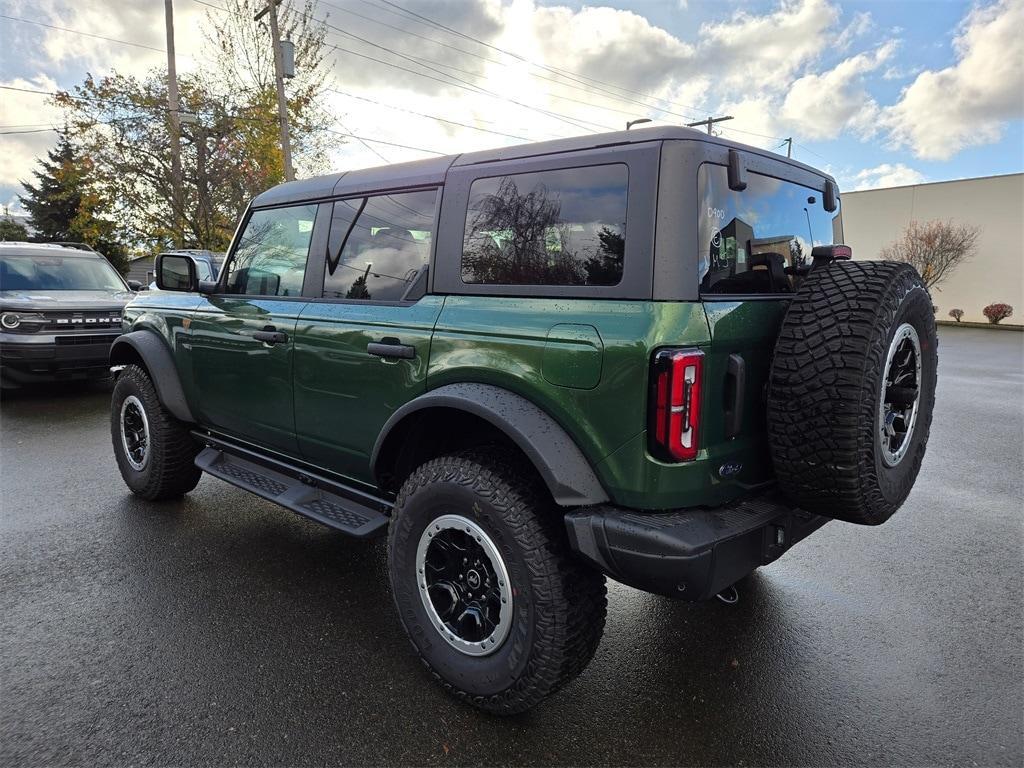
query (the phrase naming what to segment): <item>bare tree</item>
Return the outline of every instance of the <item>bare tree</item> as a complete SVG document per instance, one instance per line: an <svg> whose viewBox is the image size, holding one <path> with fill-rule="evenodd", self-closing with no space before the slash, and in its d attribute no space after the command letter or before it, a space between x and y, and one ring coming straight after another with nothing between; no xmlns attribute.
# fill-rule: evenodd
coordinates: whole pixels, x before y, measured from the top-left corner
<svg viewBox="0 0 1024 768"><path fill-rule="evenodd" d="M322 105L327 101L325 92L333 64L327 57L332 48L326 41L327 26L315 17L316 1L310 0L284 0L277 11L280 36L295 43L295 76L286 82L289 115L291 123L294 161L302 174L323 173L329 168L329 151L343 143L337 135L323 129L335 121ZM253 15L267 6L268 0L223 0L227 12L209 10L203 32L207 45L207 54L218 82L231 94L242 94L249 103L258 106L260 112L273 113L276 109L273 47L265 19L257 23Z"/></svg>
<svg viewBox="0 0 1024 768"><path fill-rule="evenodd" d="M906 262L916 268L929 290L936 288L943 281L962 263L972 258L976 252L979 231L977 227L964 224L955 224L949 221L934 220L925 223L911 222L900 238L881 251L880 257L885 260Z"/></svg>

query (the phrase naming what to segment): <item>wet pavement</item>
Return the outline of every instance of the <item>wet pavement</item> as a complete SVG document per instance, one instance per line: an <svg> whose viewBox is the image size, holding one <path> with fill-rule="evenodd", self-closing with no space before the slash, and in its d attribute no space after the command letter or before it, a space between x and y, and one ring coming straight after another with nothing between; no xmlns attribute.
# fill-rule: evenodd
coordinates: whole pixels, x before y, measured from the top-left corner
<svg viewBox="0 0 1024 768"><path fill-rule="evenodd" d="M941 764L1021 765L1024 760L1022 639L1024 335L1013 332L943 329L936 419L922 475L904 510L879 529L832 523L743 584L739 605L676 603L612 584L607 633L591 666L560 694L525 716L497 720L461 706L439 691L416 660L392 610L381 544L356 542L208 477L182 502L151 505L133 499L119 478L111 453L107 411L109 393L101 388L45 389L5 398L0 411L0 765L639 764Z"/></svg>

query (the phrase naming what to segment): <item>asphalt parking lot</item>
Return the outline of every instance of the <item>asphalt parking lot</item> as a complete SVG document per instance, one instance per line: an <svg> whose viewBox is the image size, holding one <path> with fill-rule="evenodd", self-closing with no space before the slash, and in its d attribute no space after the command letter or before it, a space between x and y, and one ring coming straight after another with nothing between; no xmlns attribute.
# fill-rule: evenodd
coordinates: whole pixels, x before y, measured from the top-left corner
<svg viewBox="0 0 1024 768"><path fill-rule="evenodd" d="M607 634L590 669L557 696L525 716L497 720L456 704L435 687L414 657L392 610L380 543L358 543L208 477L182 502L149 505L135 500L120 480L110 450L107 391L101 388L46 388L5 398L0 409L0 765L637 764L941 764L1022 765L1024 701L1022 559L1024 548L1024 333L942 329L937 415L922 475L904 510L880 529L832 523L745 583L737 606L675 603L612 584Z"/></svg>

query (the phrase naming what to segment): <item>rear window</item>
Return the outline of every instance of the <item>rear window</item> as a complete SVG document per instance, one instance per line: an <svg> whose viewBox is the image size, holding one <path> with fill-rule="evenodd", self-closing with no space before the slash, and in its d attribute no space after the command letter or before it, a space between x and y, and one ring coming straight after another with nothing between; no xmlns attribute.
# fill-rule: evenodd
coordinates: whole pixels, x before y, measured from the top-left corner
<svg viewBox="0 0 1024 768"><path fill-rule="evenodd" d="M775 294L792 292L798 279L795 268L810 264L812 246L842 242L841 220L838 209L831 213L824 210L821 192L798 184L755 173L748 173L746 190L736 191L729 189L727 167L705 163L699 168L698 179L700 201L699 220L701 292L705 294Z"/></svg>
<svg viewBox="0 0 1024 768"><path fill-rule="evenodd" d="M102 257L47 255L33 256L5 255L0 257L0 291L44 291L48 292L70 290L125 291L126 287L111 265Z"/></svg>
<svg viewBox="0 0 1024 768"><path fill-rule="evenodd" d="M508 175L474 180L470 190L461 268L462 282L472 284L568 286L613 286L621 282L624 262L628 169L623 163Z"/></svg>

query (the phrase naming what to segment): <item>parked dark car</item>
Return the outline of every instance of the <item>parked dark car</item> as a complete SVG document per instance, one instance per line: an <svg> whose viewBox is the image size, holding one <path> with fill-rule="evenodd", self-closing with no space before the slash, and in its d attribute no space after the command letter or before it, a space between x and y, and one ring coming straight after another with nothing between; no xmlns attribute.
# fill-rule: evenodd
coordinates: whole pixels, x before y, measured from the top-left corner
<svg viewBox="0 0 1024 768"><path fill-rule="evenodd" d="M109 377L109 353L112 342L121 333L121 312L134 293L129 285L102 255L83 246L16 242L0 242L0 381L5 389L46 381Z"/></svg>

